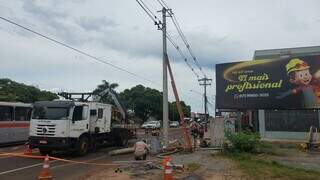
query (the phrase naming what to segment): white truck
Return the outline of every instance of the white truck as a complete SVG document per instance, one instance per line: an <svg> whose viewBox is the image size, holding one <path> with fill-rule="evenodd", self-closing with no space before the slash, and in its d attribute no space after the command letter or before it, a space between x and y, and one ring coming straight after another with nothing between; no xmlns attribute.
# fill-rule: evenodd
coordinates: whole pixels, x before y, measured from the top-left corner
<svg viewBox="0 0 320 180"><path fill-rule="evenodd" d="M86 101L83 97L77 100L71 98L71 93L67 93L68 100L42 101L35 102L33 106L32 119L31 117L30 124L29 141L31 148L39 148L41 155L49 154L56 150L73 151L77 151L78 155L83 155L87 153L89 149L94 149L101 144L109 144L126 145L130 138L134 137L135 130L135 126L128 124L126 117L125 111L114 94L109 89L101 94L109 94L115 100L119 110L116 112L111 104L106 104L95 101ZM120 111L122 115L121 121L115 114Z"/></svg>

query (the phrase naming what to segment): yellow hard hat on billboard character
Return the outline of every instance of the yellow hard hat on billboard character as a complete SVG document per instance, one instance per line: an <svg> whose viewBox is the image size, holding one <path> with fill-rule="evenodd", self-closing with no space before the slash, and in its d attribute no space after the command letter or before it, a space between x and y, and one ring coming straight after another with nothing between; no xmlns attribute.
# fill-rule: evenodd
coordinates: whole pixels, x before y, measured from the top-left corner
<svg viewBox="0 0 320 180"><path fill-rule="evenodd" d="M287 74L288 74L295 71L299 71L307 69L311 68L310 67L307 63L302 60L298 58L294 58L293 60L292 58L286 66L286 68Z"/></svg>

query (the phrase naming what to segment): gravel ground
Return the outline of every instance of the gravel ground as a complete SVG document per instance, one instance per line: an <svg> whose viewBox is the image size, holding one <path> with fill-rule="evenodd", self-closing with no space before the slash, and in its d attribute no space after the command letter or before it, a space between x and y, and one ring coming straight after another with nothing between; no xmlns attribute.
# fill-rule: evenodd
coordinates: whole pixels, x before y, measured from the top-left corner
<svg viewBox="0 0 320 180"><path fill-rule="evenodd" d="M186 172L177 177L186 180L198 180L226 179L244 179L243 175L231 161L221 156L219 156L219 152L210 150L198 150L191 154L178 154L172 155L173 162L177 164L183 164L187 167L192 165L199 167L195 170Z"/></svg>
<svg viewBox="0 0 320 180"><path fill-rule="evenodd" d="M179 153L171 155L173 163L178 164L182 164L186 167L193 165L195 165L196 169L191 169L186 168L187 170L183 172L178 170L174 171L174 178L184 180L210 180L241 179L242 174L231 161L218 155L213 155L213 151L205 150L200 150L190 154ZM123 171L116 173L114 168L100 168L84 177L82 179L91 180L127 180L131 179L136 180L163 180L163 170L156 168L149 169L144 167L147 164L130 164L132 165L127 164L119 168ZM161 165L162 160L158 159L158 161L154 164ZM151 157L149 158L155 160L155 157Z"/></svg>

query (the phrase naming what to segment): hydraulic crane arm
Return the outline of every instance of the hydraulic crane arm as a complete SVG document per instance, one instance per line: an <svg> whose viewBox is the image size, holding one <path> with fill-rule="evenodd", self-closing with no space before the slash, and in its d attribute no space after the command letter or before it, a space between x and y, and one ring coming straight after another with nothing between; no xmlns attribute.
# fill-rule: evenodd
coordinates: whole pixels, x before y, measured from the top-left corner
<svg viewBox="0 0 320 180"><path fill-rule="evenodd" d="M126 120L127 116L125 108L121 102L120 102L116 92L114 90L110 89L107 89L103 91L98 94L97 93L98 97L97 100L100 101L101 97L105 96L106 95L110 96L112 98L120 112L124 120Z"/></svg>

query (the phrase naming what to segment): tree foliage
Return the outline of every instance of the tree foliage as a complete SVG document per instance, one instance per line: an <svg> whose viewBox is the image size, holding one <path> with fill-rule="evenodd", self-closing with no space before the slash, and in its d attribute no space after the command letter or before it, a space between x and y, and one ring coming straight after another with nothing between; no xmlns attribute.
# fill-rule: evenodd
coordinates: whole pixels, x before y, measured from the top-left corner
<svg viewBox="0 0 320 180"><path fill-rule="evenodd" d="M36 101L57 99L58 97L56 94L48 91L43 91L33 86L25 85L26 84L16 82L9 79L0 79L0 101L16 102L20 102L31 103Z"/></svg>
<svg viewBox="0 0 320 180"><path fill-rule="evenodd" d="M179 121L180 119L180 118L177 108L175 100L174 102L169 103L169 119L172 121ZM191 111L191 107L187 105L186 105L184 101L180 101L180 102L184 116L185 117L190 117Z"/></svg>
<svg viewBox="0 0 320 180"><path fill-rule="evenodd" d="M141 85L136 85L138 86L133 87L130 89L126 89L122 92L119 95L119 96L121 100L127 108L134 110L136 116L140 118L144 121L145 121L151 116L152 116L160 120L162 119L162 92L158 91L158 90L147 87L145 87ZM179 121L179 116L175 102L171 102L173 103L169 103L169 119ZM181 101L181 105L185 116L190 118L191 108L191 107L186 105L185 102Z"/></svg>
<svg viewBox="0 0 320 180"><path fill-rule="evenodd" d="M150 116L154 116L155 118L160 119L162 118L162 93L159 91L155 89L148 88L141 85L136 85L138 86L133 87L130 89L126 89L122 92L119 95L119 96L121 100L127 108L134 110L136 116L140 118L144 121L148 119Z"/></svg>
<svg viewBox="0 0 320 180"><path fill-rule="evenodd" d="M117 83L110 83L105 80L102 80L102 84L98 85L96 89L93 92L94 94L99 95L99 93L100 93L107 89L111 89L113 90L119 86ZM101 102L110 104L114 104L114 103L111 97L107 95L105 95L101 97Z"/></svg>

